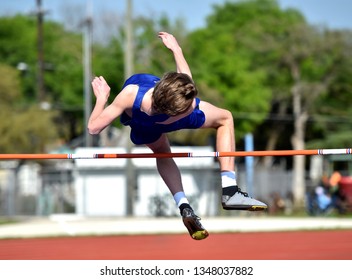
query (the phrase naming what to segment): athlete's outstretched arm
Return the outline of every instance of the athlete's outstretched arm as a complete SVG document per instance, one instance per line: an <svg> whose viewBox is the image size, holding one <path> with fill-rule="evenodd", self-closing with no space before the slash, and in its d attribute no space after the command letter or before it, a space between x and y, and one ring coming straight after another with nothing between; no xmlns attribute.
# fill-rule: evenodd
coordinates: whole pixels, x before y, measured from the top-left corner
<svg viewBox="0 0 352 280"><path fill-rule="evenodd" d="M188 74L191 78L192 76L191 71L187 62L184 57L182 50L174 36L166 32L159 32L159 38L161 38L165 46L173 52L174 57L176 64L177 72L179 73L183 73Z"/></svg>
<svg viewBox="0 0 352 280"><path fill-rule="evenodd" d="M130 93L132 87L126 87L119 93L111 104L107 106L108 98L110 94L110 87L102 76L94 78L92 82L93 91L96 98L96 102L92 112L88 121L88 130L90 134L97 134L101 132L104 128L111 124L112 121L121 115L123 111L131 107L133 102L132 95L128 93Z"/></svg>

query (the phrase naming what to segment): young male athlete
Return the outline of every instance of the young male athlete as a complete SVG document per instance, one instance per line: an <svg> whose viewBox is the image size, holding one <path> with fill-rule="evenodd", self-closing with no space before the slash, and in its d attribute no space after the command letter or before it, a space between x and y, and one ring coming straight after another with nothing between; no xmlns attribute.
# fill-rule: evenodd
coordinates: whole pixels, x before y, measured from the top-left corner
<svg viewBox="0 0 352 280"><path fill-rule="evenodd" d="M89 133L98 134L115 119L119 116L122 124L131 127L130 139L136 145L146 145L155 153L171 153L171 148L167 136L168 132L184 129L213 128L217 130L216 143L216 151L235 151L235 139L233 118L231 112L208 103L197 98L198 91L193 80L190 69L183 55L182 50L174 36L166 32L160 32L158 36L166 47L172 52L176 63L176 72L168 72L161 78L148 74L135 74L126 80L121 91L110 105L106 106L111 89L103 77L95 77L92 83L93 91L96 97L96 103L89 119L88 126ZM158 171L173 196L182 216L183 222L193 239L200 240L207 237L208 233L200 223L200 218L194 213L184 192L180 172L173 158L156 158ZM234 157L220 157L219 162L221 171L222 193L222 207L227 210L246 210L253 211L266 209L267 205L250 197L237 186Z"/></svg>

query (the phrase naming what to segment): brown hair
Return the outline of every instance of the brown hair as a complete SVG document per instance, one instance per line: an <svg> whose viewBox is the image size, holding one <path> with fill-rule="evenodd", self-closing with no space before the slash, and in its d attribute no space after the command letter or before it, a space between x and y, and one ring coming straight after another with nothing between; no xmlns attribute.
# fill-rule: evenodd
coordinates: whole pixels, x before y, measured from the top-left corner
<svg viewBox="0 0 352 280"><path fill-rule="evenodd" d="M154 112L161 113L173 116L183 113L190 107L198 93L197 89L192 79L188 74L174 72L166 73L156 85L153 92L152 97L152 105Z"/></svg>

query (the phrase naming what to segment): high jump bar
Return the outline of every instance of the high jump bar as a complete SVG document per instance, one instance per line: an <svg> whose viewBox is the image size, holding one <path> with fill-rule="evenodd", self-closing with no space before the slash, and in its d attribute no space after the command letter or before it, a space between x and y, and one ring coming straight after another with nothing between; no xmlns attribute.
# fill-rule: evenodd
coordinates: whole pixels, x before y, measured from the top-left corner
<svg viewBox="0 0 352 280"><path fill-rule="evenodd" d="M303 150L277 150L255 151L235 151L231 152L227 151L219 152L184 152L172 153L174 152L166 153L131 153L109 154L96 154L88 153L66 154L0 154L0 160L29 160L52 159L96 159L141 158L188 158L211 157L245 157L250 156L254 157L271 156L287 156L310 155L348 155L352 154L352 148L345 148L343 149L325 149Z"/></svg>

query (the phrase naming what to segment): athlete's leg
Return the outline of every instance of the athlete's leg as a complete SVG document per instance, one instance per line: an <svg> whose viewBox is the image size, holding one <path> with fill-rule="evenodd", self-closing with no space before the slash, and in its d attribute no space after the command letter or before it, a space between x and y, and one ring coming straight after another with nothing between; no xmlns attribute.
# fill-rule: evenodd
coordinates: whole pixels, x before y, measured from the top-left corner
<svg viewBox="0 0 352 280"><path fill-rule="evenodd" d="M221 171L222 187L222 204L224 209L231 210L263 210L267 208L265 204L248 196L248 194L243 192L238 188L237 183L235 169L235 161L234 157L218 157ZM217 130L216 143L216 148L218 152L225 151L235 151L235 138L234 123L232 115L230 111L217 107L207 102L201 101L198 107L205 113L205 122L201 128L213 128Z"/></svg>
<svg viewBox="0 0 352 280"><path fill-rule="evenodd" d="M173 196L178 192L183 192L183 190L181 175L178 167L175 162L173 158L157 158L156 160L158 172L169 189ZM146 145L155 153L170 153L171 151L170 145L167 136L164 133L158 140L153 143Z"/></svg>
<svg viewBox="0 0 352 280"><path fill-rule="evenodd" d="M173 196L178 207L179 207L183 222L192 238L197 240L201 240L206 238L209 234L203 227L200 222L200 218L194 214L193 210L190 205L184 193L180 171L173 158L157 158L157 168L160 175L169 189ZM153 143L146 145L155 153L170 153L171 151L170 145L167 137L164 133L158 140Z"/></svg>
<svg viewBox="0 0 352 280"><path fill-rule="evenodd" d="M217 130L216 139L216 150L220 152L223 151L235 151L235 138L234 123L232 115L229 111L215 106L207 102L201 101L199 105L200 108L204 113L206 117L205 122L201 128L213 128ZM235 171L235 161L234 157L219 157L218 159L219 161L221 171Z"/></svg>

